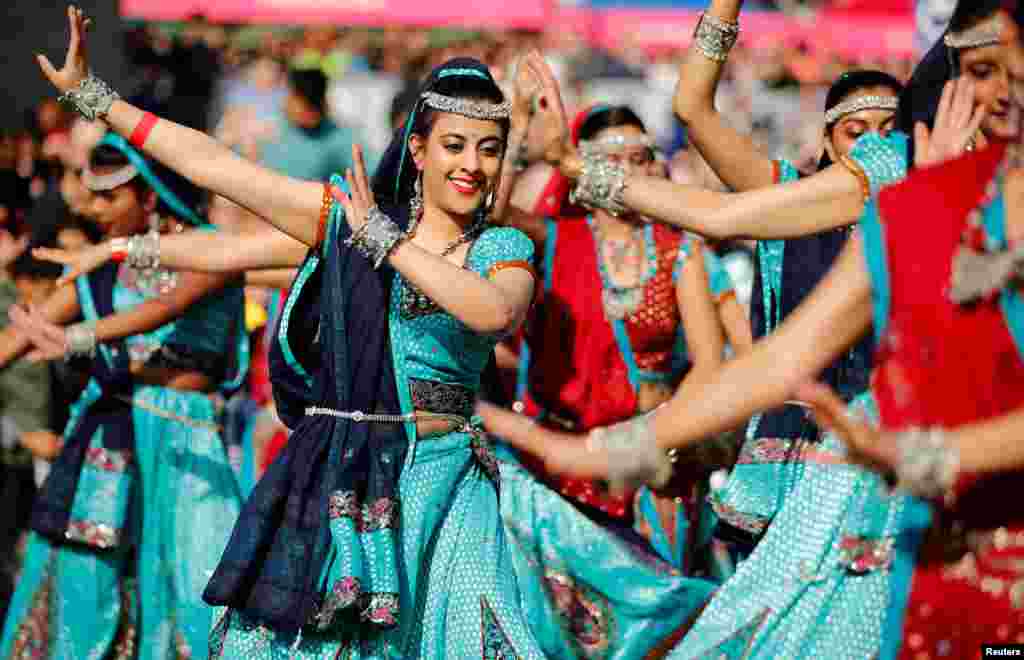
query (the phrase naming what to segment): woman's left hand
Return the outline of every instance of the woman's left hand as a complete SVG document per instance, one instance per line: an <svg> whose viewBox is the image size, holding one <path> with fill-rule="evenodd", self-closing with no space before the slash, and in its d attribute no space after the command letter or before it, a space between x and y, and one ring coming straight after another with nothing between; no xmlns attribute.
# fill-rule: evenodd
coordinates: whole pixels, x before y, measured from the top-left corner
<svg viewBox="0 0 1024 660"><path fill-rule="evenodd" d="M64 328L49 322L33 309L26 309L19 305L12 305L9 309L9 318L12 325L18 332L32 343L34 347L24 358L30 362L48 361L63 358L67 353L66 337Z"/></svg>
<svg viewBox="0 0 1024 660"><path fill-rule="evenodd" d="M536 55L532 50L528 55L520 59L517 65L515 78L513 82L511 98L510 132L514 133L525 134L528 129L533 111L533 103L540 86L528 62Z"/></svg>
<svg viewBox="0 0 1024 660"><path fill-rule="evenodd" d="M846 445L848 457L853 462L886 476L891 475L898 460L895 440L887 434L857 418L853 413L828 385L817 383L808 383L798 389L796 395L799 400L810 405L816 422L818 426L837 435Z"/></svg>
<svg viewBox="0 0 1024 660"><path fill-rule="evenodd" d="M354 170L346 170L345 177L350 193L346 193L336 186L331 187L332 196L344 207L346 219L353 233L360 229L366 223L370 209L376 205L375 200L367 174L362 149L360 145L353 145L352 152Z"/></svg>

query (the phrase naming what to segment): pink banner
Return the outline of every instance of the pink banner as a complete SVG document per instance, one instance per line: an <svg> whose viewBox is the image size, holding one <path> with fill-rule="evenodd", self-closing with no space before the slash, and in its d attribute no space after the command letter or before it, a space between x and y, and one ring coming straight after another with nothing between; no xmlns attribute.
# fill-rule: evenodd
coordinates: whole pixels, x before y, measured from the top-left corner
<svg viewBox="0 0 1024 660"><path fill-rule="evenodd" d="M692 10L614 10L596 10L592 23L592 34L596 43L607 48L614 48L622 46L637 46L653 50L667 50L685 48L690 44L700 12ZM793 20L778 12L745 12L741 18L742 29L741 40L754 47L775 43L784 43L795 37L799 28Z"/></svg>
<svg viewBox="0 0 1024 660"><path fill-rule="evenodd" d="M201 14L214 22L229 23L257 23L291 25L332 23L341 26L362 26L381 27L397 25L487 28L543 29L549 14L549 0L517 0L510 2L499 0L476 0L471 3L458 3L440 0L205 0L120 0L120 12L125 18L160 21L180 20L190 15Z"/></svg>

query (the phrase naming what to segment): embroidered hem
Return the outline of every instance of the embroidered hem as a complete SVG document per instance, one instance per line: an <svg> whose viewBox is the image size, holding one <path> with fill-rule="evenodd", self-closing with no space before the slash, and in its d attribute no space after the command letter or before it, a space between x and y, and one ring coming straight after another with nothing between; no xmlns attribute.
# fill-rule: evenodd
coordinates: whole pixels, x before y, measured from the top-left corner
<svg viewBox="0 0 1024 660"><path fill-rule="evenodd" d="M128 451L118 451L110 450L100 447L91 447L86 451L85 462L86 464L98 469L110 472L125 472L128 468L132 460L132 452Z"/></svg>
<svg viewBox="0 0 1024 660"><path fill-rule="evenodd" d="M397 528L399 503L397 499L382 497L372 502L360 505L355 491L336 491L329 496L328 511L329 518L333 519L347 517L352 519L358 532L365 533L376 531L382 529L393 529Z"/></svg>
<svg viewBox="0 0 1024 660"><path fill-rule="evenodd" d="M720 519L732 526L741 530L757 535L762 534L771 520L740 511L722 502L715 497L709 498L713 509Z"/></svg>
<svg viewBox="0 0 1024 660"><path fill-rule="evenodd" d="M119 545L121 538L121 531L107 524L84 520L70 520L64 534L67 540L83 544L100 549L109 549Z"/></svg>
<svg viewBox="0 0 1024 660"><path fill-rule="evenodd" d="M311 622L319 630L325 630L333 624L339 614L347 610L356 610L360 621L382 627L394 627L398 623L399 603L399 593L363 593L360 580L353 576L347 576L336 581L321 607L314 614Z"/></svg>

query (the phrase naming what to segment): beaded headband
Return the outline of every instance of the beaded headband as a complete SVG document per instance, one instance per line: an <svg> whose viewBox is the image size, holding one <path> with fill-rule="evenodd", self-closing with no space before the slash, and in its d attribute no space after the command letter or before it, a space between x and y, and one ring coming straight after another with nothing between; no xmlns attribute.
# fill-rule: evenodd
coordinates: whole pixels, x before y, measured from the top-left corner
<svg viewBox="0 0 1024 660"><path fill-rule="evenodd" d="M510 118L511 105L508 101L497 104L476 100L452 97L437 93L427 91L421 97L425 104L439 111L458 114L469 118L494 121Z"/></svg>
<svg viewBox="0 0 1024 660"><path fill-rule="evenodd" d="M825 112L825 124L830 125L850 114L868 109L887 110L896 111L898 107L898 98L894 96L885 96L871 95L859 97L837 104Z"/></svg>
<svg viewBox="0 0 1024 660"><path fill-rule="evenodd" d="M603 138L590 140L581 140L579 144L580 150L590 153L602 153L606 154L618 152L636 146L651 149L655 149L655 143L650 137L646 135L631 137L619 135L611 135Z"/></svg>
<svg viewBox="0 0 1024 660"><path fill-rule="evenodd" d="M103 175L97 174L89 167L84 168L82 172L82 183L89 190L93 192L100 192L113 190L133 180L139 173L138 169L133 165L129 164L113 172Z"/></svg>
<svg viewBox="0 0 1024 660"><path fill-rule="evenodd" d="M954 50L960 50L995 45L1001 43L1002 39L1003 25L1001 16L997 15L993 19L991 25L983 25L958 32L948 32L944 37L944 42L947 47Z"/></svg>

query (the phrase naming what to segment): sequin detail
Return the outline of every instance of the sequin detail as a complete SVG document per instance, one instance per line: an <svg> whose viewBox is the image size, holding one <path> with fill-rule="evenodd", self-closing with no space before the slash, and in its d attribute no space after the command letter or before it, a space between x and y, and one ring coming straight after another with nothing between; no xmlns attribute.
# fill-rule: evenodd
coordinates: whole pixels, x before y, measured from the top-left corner
<svg viewBox="0 0 1024 660"><path fill-rule="evenodd" d="M475 403L475 394L473 390L464 386L414 378L408 379L410 394L414 409L429 412L456 415L467 418L472 416Z"/></svg>
<svg viewBox="0 0 1024 660"><path fill-rule="evenodd" d="M360 504L354 491L336 491L329 496L328 507L328 514L331 519L345 517L351 518L359 532L371 532L382 529L393 529L397 527L399 503L397 499L383 497L371 502Z"/></svg>
<svg viewBox="0 0 1024 660"><path fill-rule="evenodd" d="M121 531L106 524L83 520L70 520L64 535L66 539L101 549L108 549L119 545L121 537Z"/></svg>
<svg viewBox="0 0 1024 660"><path fill-rule="evenodd" d="M595 660L603 660L616 633L614 614L608 600L599 592L582 583L578 582L569 574L549 569L545 572L544 581L551 598L560 616L560 623L566 631L568 639L572 642L579 657Z"/></svg>
<svg viewBox="0 0 1024 660"><path fill-rule="evenodd" d="M481 660L518 660L519 656L511 642L506 635L485 596L481 595L480 599L481 619Z"/></svg>
<svg viewBox="0 0 1024 660"><path fill-rule="evenodd" d="M114 451L99 447L91 447L87 449L85 460L86 464L101 470L111 472L122 472L126 471L131 462L132 456L131 452L125 451Z"/></svg>

